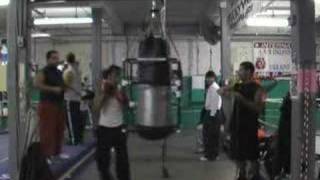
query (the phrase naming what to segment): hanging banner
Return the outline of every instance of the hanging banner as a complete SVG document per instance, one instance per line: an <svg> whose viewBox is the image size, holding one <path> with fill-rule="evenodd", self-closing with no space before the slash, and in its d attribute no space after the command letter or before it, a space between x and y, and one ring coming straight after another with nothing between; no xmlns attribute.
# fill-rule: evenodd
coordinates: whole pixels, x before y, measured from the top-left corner
<svg viewBox="0 0 320 180"><path fill-rule="evenodd" d="M253 43L253 52L254 62L257 74L260 75L267 75L274 74L278 75L285 74L289 74L292 70L292 56L291 54L292 50L292 46L291 42L285 41L258 41Z"/></svg>
<svg viewBox="0 0 320 180"><path fill-rule="evenodd" d="M231 4L231 9L228 15L228 23L230 27L230 29L234 29L235 28L245 20L253 10L254 6L253 0L234 0Z"/></svg>

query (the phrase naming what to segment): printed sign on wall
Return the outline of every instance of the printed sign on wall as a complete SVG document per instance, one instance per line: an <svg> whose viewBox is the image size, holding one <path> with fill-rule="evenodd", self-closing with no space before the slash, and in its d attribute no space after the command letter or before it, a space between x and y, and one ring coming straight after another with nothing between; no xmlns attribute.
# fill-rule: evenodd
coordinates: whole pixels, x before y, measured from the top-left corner
<svg viewBox="0 0 320 180"><path fill-rule="evenodd" d="M239 69L240 64L245 61L253 62L253 55L252 46L253 46L252 42L233 42L231 45L231 59L233 66L233 73L236 74L236 73Z"/></svg>
<svg viewBox="0 0 320 180"><path fill-rule="evenodd" d="M256 70L257 73L261 75L266 74L272 73L275 74L279 73L283 74L286 73L290 73L292 69L292 58L291 54L292 50L292 46L291 42L283 41L256 41L258 42L254 42L253 49L254 62Z"/></svg>

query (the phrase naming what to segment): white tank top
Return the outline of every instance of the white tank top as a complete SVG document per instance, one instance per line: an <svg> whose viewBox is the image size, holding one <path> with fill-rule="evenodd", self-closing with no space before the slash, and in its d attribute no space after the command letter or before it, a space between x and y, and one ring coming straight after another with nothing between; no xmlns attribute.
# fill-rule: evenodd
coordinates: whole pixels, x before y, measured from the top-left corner
<svg viewBox="0 0 320 180"><path fill-rule="evenodd" d="M112 128L121 126L123 123L123 115L121 103L114 97L109 99L109 103L108 101L102 108L100 112L99 123L100 126L108 127Z"/></svg>
<svg viewBox="0 0 320 180"><path fill-rule="evenodd" d="M75 68L70 65L68 65L68 67L63 74L64 74L64 76L71 72L72 76L72 83L70 84L70 88L69 88L65 91L64 96L65 100L70 101L81 101L81 74L79 70Z"/></svg>

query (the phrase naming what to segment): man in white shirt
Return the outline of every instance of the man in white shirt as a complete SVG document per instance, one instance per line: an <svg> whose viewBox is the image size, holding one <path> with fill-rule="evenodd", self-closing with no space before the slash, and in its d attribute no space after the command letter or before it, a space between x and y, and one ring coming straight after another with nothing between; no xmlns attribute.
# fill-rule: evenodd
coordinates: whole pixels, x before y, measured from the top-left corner
<svg viewBox="0 0 320 180"><path fill-rule="evenodd" d="M67 55L67 59L68 65L63 74L63 77L66 88L64 95L65 102L66 106L67 118L67 128L68 126L70 144L73 145L77 145L82 143L85 125L85 121L83 117L82 118L80 109L81 99L81 74L79 68L79 64L76 60L75 56L72 52Z"/></svg>
<svg viewBox="0 0 320 180"><path fill-rule="evenodd" d="M221 120L219 119L219 115L222 103L222 100L220 96L217 92L220 88L216 81L217 77L213 71L210 71L206 73L206 80L209 86L207 92L206 91L205 106L205 112L203 120L203 134L204 152L204 156L200 158L203 162L208 160L212 161L217 159L219 152L219 142L220 132Z"/></svg>

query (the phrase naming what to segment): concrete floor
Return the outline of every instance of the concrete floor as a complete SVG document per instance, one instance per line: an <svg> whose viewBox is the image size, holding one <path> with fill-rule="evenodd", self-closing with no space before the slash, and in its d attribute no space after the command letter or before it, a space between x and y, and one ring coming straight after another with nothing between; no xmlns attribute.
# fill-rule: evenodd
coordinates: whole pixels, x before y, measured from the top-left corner
<svg viewBox="0 0 320 180"><path fill-rule="evenodd" d="M220 160L213 162L199 162L199 155L194 153L196 148L195 149L196 131L183 131L182 133L173 135L168 142L168 164L170 176L170 180L234 180L235 174L235 167L233 163L229 161L223 154ZM161 142L153 142L144 140L135 135L131 135L129 139L129 149L130 153L132 178L134 180L162 180L161 165ZM79 173L72 179L76 180L98 180L98 175L95 162L92 160L88 165L81 169Z"/></svg>

